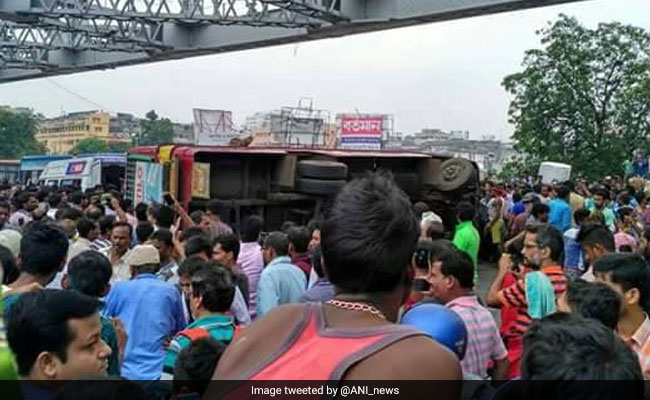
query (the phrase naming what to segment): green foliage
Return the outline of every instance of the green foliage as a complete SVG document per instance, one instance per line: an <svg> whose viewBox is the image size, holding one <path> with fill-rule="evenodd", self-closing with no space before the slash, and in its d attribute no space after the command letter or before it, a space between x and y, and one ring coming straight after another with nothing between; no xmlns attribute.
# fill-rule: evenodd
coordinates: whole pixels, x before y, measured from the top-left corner
<svg viewBox="0 0 650 400"><path fill-rule="evenodd" d="M108 143L109 151L108 149L109 152L122 153L126 152L128 149L132 147L132 143L122 142L110 142Z"/></svg>
<svg viewBox="0 0 650 400"><path fill-rule="evenodd" d="M650 151L650 38L650 34L640 28L615 23L599 24L596 29L586 29L576 19L561 15L558 21L549 24L539 32L543 49L530 50L526 52L523 63L523 71L507 76L502 84L513 97L509 110L509 120L516 127L513 136L515 149L538 160L564 162L572 165L576 174L591 178L598 178L609 174L620 173L622 163L637 148Z"/></svg>
<svg viewBox="0 0 650 400"><path fill-rule="evenodd" d="M81 154L100 153L104 153L109 151L109 145L104 141L100 139L96 138L88 138L79 141L75 147L69 153L75 155Z"/></svg>
<svg viewBox="0 0 650 400"><path fill-rule="evenodd" d="M140 145L156 145L168 143L172 143L173 139L173 126L171 121L167 118L160 118L153 109L146 114L146 119L141 121L141 132L136 142Z"/></svg>
<svg viewBox="0 0 650 400"><path fill-rule="evenodd" d="M25 155L45 154L46 150L44 146L36 141L34 135L37 129L37 119L31 111L16 111L4 109L0 109L0 144L0 158L15 159L19 158Z"/></svg>

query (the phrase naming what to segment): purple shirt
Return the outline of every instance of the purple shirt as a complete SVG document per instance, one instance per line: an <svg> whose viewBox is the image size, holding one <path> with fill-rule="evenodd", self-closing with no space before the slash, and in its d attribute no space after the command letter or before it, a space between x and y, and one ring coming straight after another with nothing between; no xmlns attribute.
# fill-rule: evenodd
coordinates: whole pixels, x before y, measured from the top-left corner
<svg viewBox="0 0 650 400"><path fill-rule="evenodd" d="M256 313L257 297L257 292L260 276L264 267L264 262L261 247L257 242L249 242L245 243L241 243L240 251L237 262L238 265L248 278L249 284L249 311L252 319Z"/></svg>

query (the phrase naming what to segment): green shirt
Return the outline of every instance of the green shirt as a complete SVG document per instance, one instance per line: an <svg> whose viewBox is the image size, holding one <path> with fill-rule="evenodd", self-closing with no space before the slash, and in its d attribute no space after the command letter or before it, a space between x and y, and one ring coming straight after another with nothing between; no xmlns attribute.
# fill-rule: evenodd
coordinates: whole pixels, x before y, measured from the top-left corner
<svg viewBox="0 0 650 400"><path fill-rule="evenodd" d="M455 234L453 240L453 244L459 249L467 253L474 263L474 283L478 283L478 271L477 267L478 261L478 256L480 245L480 236L472 221L466 221L456 225Z"/></svg>
<svg viewBox="0 0 650 400"><path fill-rule="evenodd" d="M188 326L185 330L178 333L171 342L165 356L163 371L172 374L179 354L182 350L191 344L191 339L183 333L193 329L201 328L208 331L212 339L227 344L231 342L234 336L235 328L233 316L215 314L205 316L198 319Z"/></svg>

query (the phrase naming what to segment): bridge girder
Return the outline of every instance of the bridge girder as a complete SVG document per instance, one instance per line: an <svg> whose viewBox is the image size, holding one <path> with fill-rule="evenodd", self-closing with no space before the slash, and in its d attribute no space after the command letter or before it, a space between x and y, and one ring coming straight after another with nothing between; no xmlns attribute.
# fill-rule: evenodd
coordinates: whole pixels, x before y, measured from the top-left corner
<svg viewBox="0 0 650 400"><path fill-rule="evenodd" d="M173 59L340 36L519 9L552 5L583 0L281 0L0 0L0 83L11 81Z"/></svg>

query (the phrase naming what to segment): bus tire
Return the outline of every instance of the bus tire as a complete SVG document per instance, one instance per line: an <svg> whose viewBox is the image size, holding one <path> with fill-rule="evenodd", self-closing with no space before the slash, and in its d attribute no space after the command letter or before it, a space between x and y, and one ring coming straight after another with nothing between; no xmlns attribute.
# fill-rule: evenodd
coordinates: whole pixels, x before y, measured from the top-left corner
<svg viewBox="0 0 650 400"><path fill-rule="evenodd" d="M448 192L456 190L460 188L471 179L475 171L473 164L467 160L459 158L451 158L442 163L439 170L435 172L436 189L444 192Z"/></svg>
<svg viewBox="0 0 650 400"><path fill-rule="evenodd" d="M347 178L348 168L346 164L338 162L321 160L305 160L298 162L298 170L301 177L306 178L328 180L344 180Z"/></svg>
<svg viewBox="0 0 650 400"><path fill-rule="evenodd" d="M343 180L322 180L307 178L300 178L298 181L298 190L303 193L309 194L318 195L328 196L335 195L344 187L347 182Z"/></svg>

